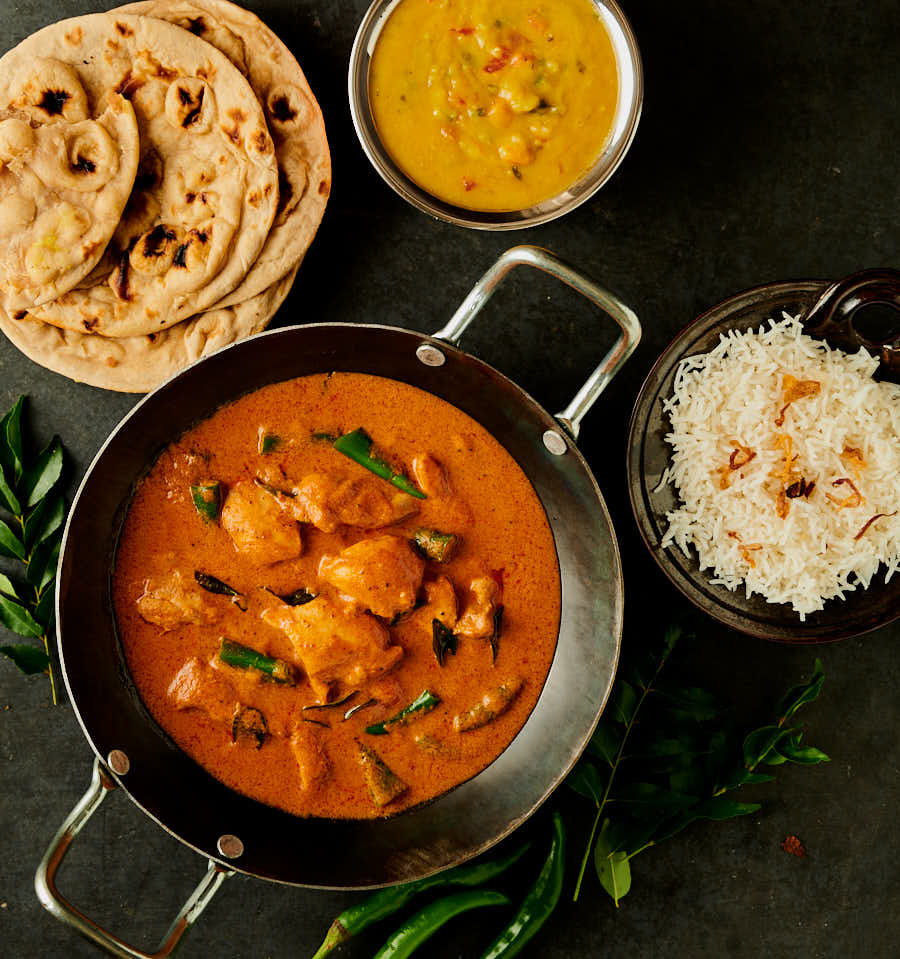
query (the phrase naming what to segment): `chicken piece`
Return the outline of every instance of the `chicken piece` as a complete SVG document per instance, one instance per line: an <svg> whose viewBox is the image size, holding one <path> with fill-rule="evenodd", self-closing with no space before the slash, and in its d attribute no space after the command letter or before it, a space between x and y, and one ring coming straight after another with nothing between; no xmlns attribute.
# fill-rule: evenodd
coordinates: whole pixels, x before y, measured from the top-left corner
<svg viewBox="0 0 900 959"><path fill-rule="evenodd" d="M327 597L320 595L311 602L295 607L284 605L269 608L262 613L263 621L285 633L291 641L297 658L304 670L315 694L321 702L328 702L334 684L340 684L345 691L358 690L368 681L390 670L404 655L402 647L390 645L390 635L387 629L369 614L344 607Z"/></svg>
<svg viewBox="0 0 900 959"><path fill-rule="evenodd" d="M221 515L221 524L231 538L236 549L253 560L267 565L298 557L302 551L302 541L298 525L283 509L277 497L254 482L242 481L234 485L228 493Z"/></svg>
<svg viewBox="0 0 900 959"><path fill-rule="evenodd" d="M144 592L136 601L139 614L146 622L161 627L167 631L182 626L211 624L219 617L219 611L211 600L196 584L194 578L184 576L180 570L174 569L162 575L151 577L146 581Z"/></svg>
<svg viewBox="0 0 900 959"><path fill-rule="evenodd" d="M290 738L290 748L296 760L299 774L301 791L307 792L317 787L327 780L331 772L331 763L321 740L320 731L308 724L301 723L295 729Z"/></svg>
<svg viewBox="0 0 900 959"><path fill-rule="evenodd" d="M409 789L408 785L389 768L373 749L357 741L357 746L359 751L358 758L373 802L380 808L389 804L405 793Z"/></svg>
<svg viewBox="0 0 900 959"><path fill-rule="evenodd" d="M463 613L457 622L455 631L457 635L472 638L486 638L492 635L494 630L494 618L500 603L501 593L500 586L491 575L474 578L470 584L471 597Z"/></svg>
<svg viewBox="0 0 900 959"><path fill-rule="evenodd" d="M235 690L221 672L215 669L209 664L192 657L185 662L168 687L167 695L177 709L200 709L217 722L231 725L240 707L239 701Z"/></svg>
<svg viewBox="0 0 900 959"><path fill-rule="evenodd" d="M450 497L453 492L446 469L435 457L428 453L415 455L412 462L412 472L418 486L429 498L441 499Z"/></svg>
<svg viewBox="0 0 900 959"><path fill-rule="evenodd" d="M370 529L375 529L394 524L418 512L418 504L415 498L406 493L395 491L386 483L375 479L359 478L351 480L327 474L314 473L305 477L294 491L294 517L302 522L308 522L327 533L333 532L341 525Z"/></svg>
<svg viewBox="0 0 900 959"><path fill-rule="evenodd" d="M514 678L488 691L481 700L470 708L454 717L453 726L457 732L467 732L483 727L507 711L511 706L522 689L524 682L521 678Z"/></svg>
<svg viewBox="0 0 900 959"><path fill-rule="evenodd" d="M422 582L425 564L405 539L387 535L363 540L345 549L337 556L323 556L319 564L318 575L342 594L379 616L389 619L412 608Z"/></svg>

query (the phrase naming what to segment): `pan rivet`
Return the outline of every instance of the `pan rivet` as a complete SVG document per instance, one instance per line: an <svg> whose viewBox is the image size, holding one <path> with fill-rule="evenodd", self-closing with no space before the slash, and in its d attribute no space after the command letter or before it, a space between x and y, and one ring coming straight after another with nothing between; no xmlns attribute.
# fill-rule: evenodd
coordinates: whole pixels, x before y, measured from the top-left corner
<svg viewBox="0 0 900 959"><path fill-rule="evenodd" d="M226 834L219 837L217 844L218 851L225 857L231 859L235 859L241 856L244 851L244 844L238 837L232 834Z"/></svg>
<svg viewBox="0 0 900 959"><path fill-rule="evenodd" d="M438 367L443 365L446 359L443 353L437 348L429 344L422 343L417 349L416 352L417 357L424 365L432 367Z"/></svg>
<svg viewBox="0 0 900 959"><path fill-rule="evenodd" d="M543 433L543 442L547 450L551 453L558 456L565 454L567 451L567 444L563 436L558 432L554 430L548 430Z"/></svg>
<svg viewBox="0 0 900 959"><path fill-rule="evenodd" d="M130 761L125 752L119 749L112 749L107 756L107 764L112 771L117 775L122 776L126 775L130 769Z"/></svg>

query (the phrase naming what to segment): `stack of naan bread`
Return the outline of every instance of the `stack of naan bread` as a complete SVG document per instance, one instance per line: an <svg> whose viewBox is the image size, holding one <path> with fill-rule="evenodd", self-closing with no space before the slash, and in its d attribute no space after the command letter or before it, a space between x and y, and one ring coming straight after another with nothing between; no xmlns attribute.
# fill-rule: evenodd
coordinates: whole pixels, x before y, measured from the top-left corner
<svg viewBox="0 0 900 959"><path fill-rule="evenodd" d="M331 185L331 165L321 112L298 64L285 45L256 16L226 0L142 0L109 12L72 18L39 30L0 59L0 328L30 359L74 379L113 390L143 393L203 355L264 328L284 300L323 215Z"/></svg>

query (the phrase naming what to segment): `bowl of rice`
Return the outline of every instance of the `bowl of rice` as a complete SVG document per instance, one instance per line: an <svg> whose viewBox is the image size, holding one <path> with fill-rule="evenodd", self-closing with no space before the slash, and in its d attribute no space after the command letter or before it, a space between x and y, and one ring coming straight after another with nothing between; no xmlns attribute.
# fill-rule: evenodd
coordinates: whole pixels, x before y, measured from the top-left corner
<svg viewBox="0 0 900 959"><path fill-rule="evenodd" d="M716 306L683 330L657 361L638 397L630 426L627 463L631 501L642 537L665 574L695 605L732 628L766 639L794 643L828 642L869 631L900 617L900 326L878 340L864 337L853 323L859 308L874 302L900 309L900 272L873 269L834 284L810 281L771 284L741 293Z"/></svg>

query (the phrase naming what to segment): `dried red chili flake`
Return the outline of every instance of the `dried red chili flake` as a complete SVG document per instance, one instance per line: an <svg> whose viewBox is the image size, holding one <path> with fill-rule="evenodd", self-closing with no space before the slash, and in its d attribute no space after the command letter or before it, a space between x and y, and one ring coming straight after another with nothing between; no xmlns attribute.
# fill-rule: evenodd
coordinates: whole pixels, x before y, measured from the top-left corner
<svg viewBox="0 0 900 959"><path fill-rule="evenodd" d="M789 835L781 842L781 848L788 853L799 858L804 858L807 854L806 848L801 841L796 835Z"/></svg>
<svg viewBox="0 0 900 959"><path fill-rule="evenodd" d="M491 74L497 72L505 67L509 63L511 52L504 48L499 56L493 58L484 66L484 72Z"/></svg>
<svg viewBox="0 0 900 959"><path fill-rule="evenodd" d="M785 493L787 498L792 499L802 497L808 499L816 485L814 481L807 482L802 476L799 481L793 483L786 488Z"/></svg>
<svg viewBox="0 0 900 959"><path fill-rule="evenodd" d="M852 480L847 477L841 477L832 482L832 487L837 487L844 484L848 484L851 488L853 492L843 499L836 497L830 493L826 494L827 498L839 508L854 508L863 504L865 500L861 493Z"/></svg>
<svg viewBox="0 0 900 959"><path fill-rule="evenodd" d="M821 384L814 380L799 380L790 374L785 374L783 381L783 406L775 420L777 426L783 425L787 409L794 401L807 397L814 396L819 393Z"/></svg>
<svg viewBox="0 0 900 959"><path fill-rule="evenodd" d="M470 26L459 28L450 28L450 32L455 33L459 35L467 36L471 35L475 32L475 28Z"/></svg>
<svg viewBox="0 0 900 959"><path fill-rule="evenodd" d="M854 537L854 540L858 540L864 535L871 525L881 518L897 516L897 512L896 510L891 513L882 513L876 514L868 520L860 530Z"/></svg>
<svg viewBox="0 0 900 959"><path fill-rule="evenodd" d="M467 177L463 177L463 183L464 189L468 192L475 188L477 182Z"/></svg>

